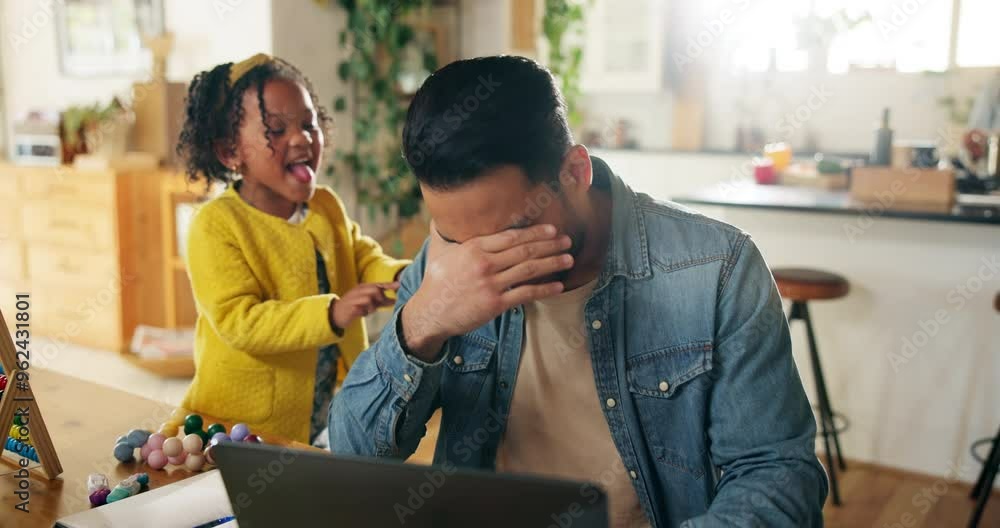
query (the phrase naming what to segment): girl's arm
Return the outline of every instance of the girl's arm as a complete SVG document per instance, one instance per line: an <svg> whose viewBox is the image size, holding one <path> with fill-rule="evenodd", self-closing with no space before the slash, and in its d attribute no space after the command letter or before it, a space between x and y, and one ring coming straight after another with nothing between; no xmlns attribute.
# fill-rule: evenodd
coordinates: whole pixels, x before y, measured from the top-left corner
<svg viewBox="0 0 1000 528"><path fill-rule="evenodd" d="M342 338L333 331L329 318L329 308L336 295L313 295L289 301L262 300L259 285L242 252L232 240L203 222L196 222L191 229L188 246L188 270L199 312L206 317L219 337L231 347L255 355L278 354L323 346L337 342Z"/></svg>
<svg viewBox="0 0 1000 528"><path fill-rule="evenodd" d="M359 225L352 220L348 220L349 234L353 242L354 256L358 272L359 282L366 283L394 282L401 270L413 261L396 259L385 254L380 246L374 239L362 234Z"/></svg>

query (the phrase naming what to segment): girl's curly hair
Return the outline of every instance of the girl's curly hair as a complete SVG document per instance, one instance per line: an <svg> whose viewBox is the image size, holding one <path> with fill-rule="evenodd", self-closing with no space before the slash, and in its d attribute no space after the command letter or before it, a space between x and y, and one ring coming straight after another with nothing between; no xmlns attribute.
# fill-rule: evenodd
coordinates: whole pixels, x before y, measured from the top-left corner
<svg viewBox="0 0 1000 528"><path fill-rule="evenodd" d="M176 149L179 156L184 160L186 173L192 181L202 178L210 185L214 180L228 185L234 181L237 174L218 160L214 146L218 144L234 146L238 137L238 131L244 117L243 96L248 89L254 88L265 128L269 147L271 130L266 119L267 113L263 98L263 87L267 81L278 78L287 79L300 84L305 87L310 96L324 134L329 135L332 119L326 109L318 101L311 83L307 77L291 64L281 59L274 58L266 63L253 67L230 88L229 79L232 63L221 64L210 70L198 73L191 82L186 100L185 120Z"/></svg>

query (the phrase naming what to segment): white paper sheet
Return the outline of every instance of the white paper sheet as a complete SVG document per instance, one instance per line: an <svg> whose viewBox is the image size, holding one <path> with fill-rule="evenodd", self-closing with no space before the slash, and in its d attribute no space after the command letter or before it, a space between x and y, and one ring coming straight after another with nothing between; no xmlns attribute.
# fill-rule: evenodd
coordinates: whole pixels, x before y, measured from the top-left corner
<svg viewBox="0 0 1000 528"><path fill-rule="evenodd" d="M132 528L190 528L233 515L233 511L220 474L216 469L172 484L148 490L133 497L59 519L56 525L68 528ZM219 527L231 528L238 526L234 520Z"/></svg>

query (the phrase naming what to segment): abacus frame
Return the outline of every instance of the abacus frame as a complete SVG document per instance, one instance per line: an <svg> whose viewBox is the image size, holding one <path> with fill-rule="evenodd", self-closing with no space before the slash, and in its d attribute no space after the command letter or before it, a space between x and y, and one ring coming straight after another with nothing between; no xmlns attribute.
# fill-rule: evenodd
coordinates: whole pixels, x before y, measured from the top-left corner
<svg viewBox="0 0 1000 528"><path fill-rule="evenodd" d="M14 416L18 407L27 407L28 425L30 440L48 480L56 479L63 471L60 461L53 445L38 404L31 387L30 375L27 379L26 387L20 388L17 381L18 374L16 348L2 312L0 310L0 364L8 378L8 384L0 399L0 433L6 441L8 429L13 422ZM3 456L7 442L0 442L0 459L9 464L18 464ZM24 456L19 453L13 452L19 457ZM28 469L37 469L37 465Z"/></svg>

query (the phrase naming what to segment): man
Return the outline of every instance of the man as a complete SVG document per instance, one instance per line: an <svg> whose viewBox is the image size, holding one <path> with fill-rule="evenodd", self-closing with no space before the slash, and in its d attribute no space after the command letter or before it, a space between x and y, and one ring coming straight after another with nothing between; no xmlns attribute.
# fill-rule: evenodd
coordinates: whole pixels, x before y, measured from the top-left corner
<svg viewBox="0 0 1000 528"><path fill-rule="evenodd" d="M431 240L403 274L394 316L377 343L358 358L331 407L331 450L336 453L405 458L413 453L434 410L444 411L434 461L468 467L541 474L598 483L608 492L611 526L819 526L828 483L814 453L815 422L793 363L787 326L772 277L752 240L735 228L631 191L605 164L571 141L565 106L549 72L527 59L505 56L464 60L446 66L427 80L411 102L404 131L404 154L420 183L433 223Z"/></svg>

